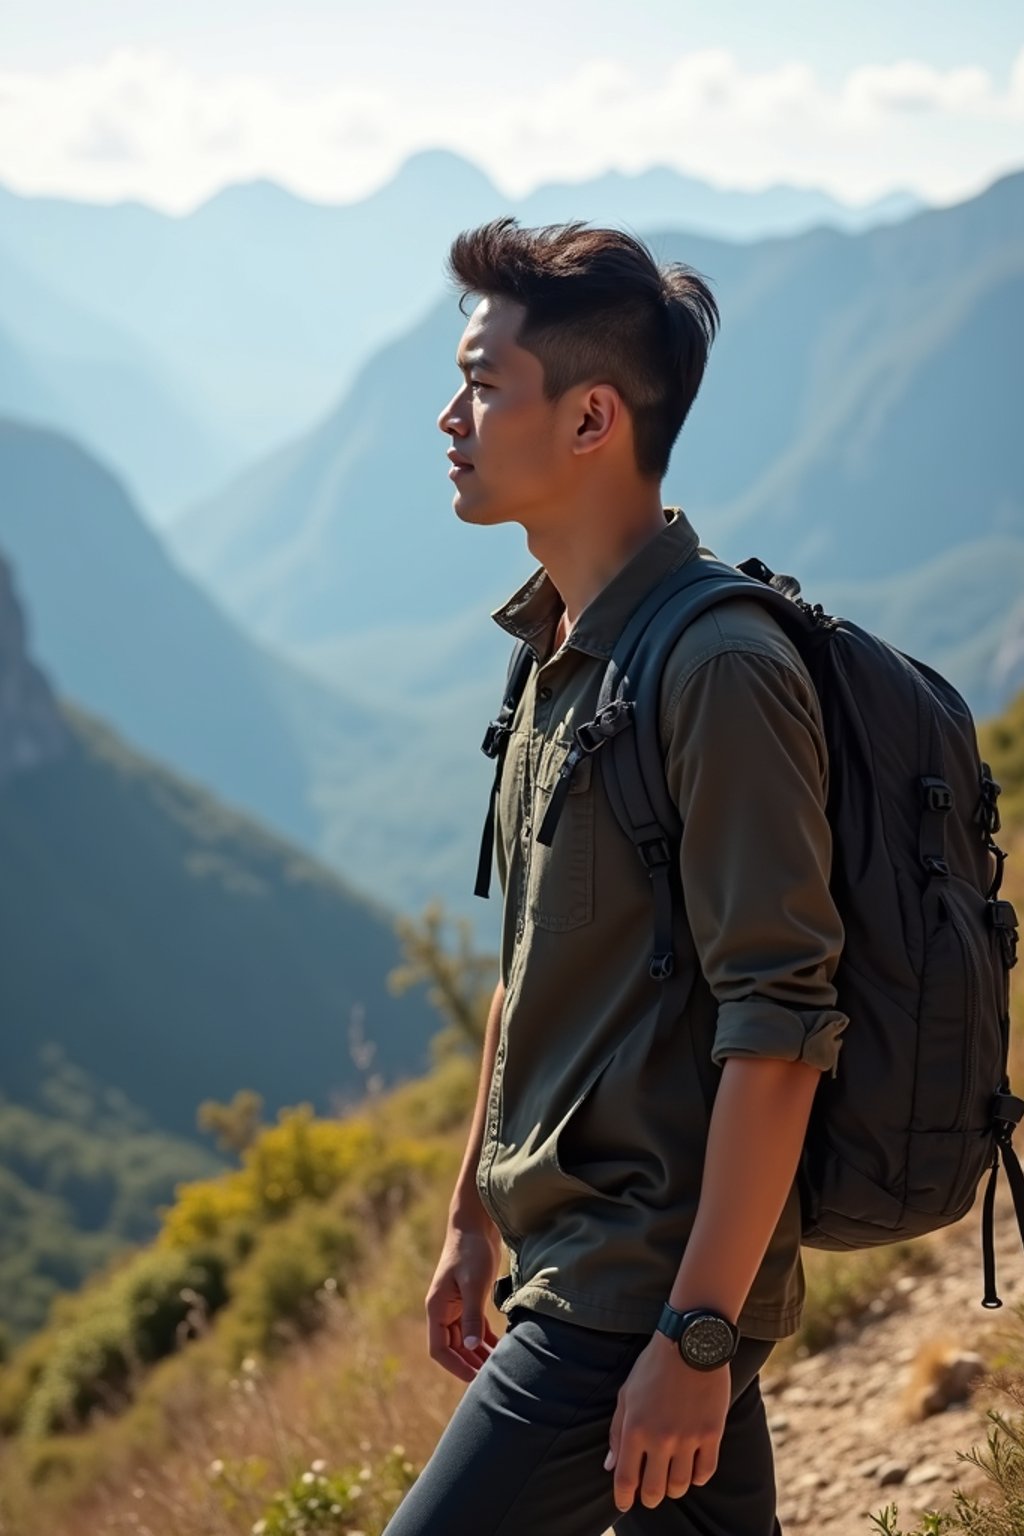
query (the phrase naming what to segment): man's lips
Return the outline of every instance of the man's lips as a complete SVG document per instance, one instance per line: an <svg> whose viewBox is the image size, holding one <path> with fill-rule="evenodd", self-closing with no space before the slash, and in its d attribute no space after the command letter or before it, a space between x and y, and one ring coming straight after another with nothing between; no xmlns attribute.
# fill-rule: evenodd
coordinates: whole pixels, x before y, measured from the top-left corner
<svg viewBox="0 0 1024 1536"><path fill-rule="evenodd" d="M451 462L451 466L448 472L448 477L455 482L474 470L474 466L467 460L453 451L449 451L447 456Z"/></svg>

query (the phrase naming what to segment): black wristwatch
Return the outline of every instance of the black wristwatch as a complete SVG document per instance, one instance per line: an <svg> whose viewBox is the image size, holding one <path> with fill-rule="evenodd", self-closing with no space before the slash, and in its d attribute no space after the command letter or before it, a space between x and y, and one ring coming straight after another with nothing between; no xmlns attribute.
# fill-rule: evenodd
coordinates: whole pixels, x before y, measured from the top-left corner
<svg viewBox="0 0 1024 1536"><path fill-rule="evenodd" d="M699 1308L681 1311L665 1303L657 1327L678 1345L681 1357L689 1365L697 1370L710 1371L727 1364L735 1355L739 1341L739 1331L733 1323L719 1313L707 1308Z"/></svg>

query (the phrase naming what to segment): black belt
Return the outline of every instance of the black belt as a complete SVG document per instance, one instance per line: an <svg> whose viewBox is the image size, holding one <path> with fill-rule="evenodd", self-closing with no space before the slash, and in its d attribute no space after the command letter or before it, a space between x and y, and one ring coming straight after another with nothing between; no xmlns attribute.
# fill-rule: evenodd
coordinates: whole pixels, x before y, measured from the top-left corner
<svg viewBox="0 0 1024 1536"><path fill-rule="evenodd" d="M500 1311L503 1304L516 1288L512 1275L508 1274L500 1277L495 1281L492 1290L492 1296L495 1307Z"/></svg>

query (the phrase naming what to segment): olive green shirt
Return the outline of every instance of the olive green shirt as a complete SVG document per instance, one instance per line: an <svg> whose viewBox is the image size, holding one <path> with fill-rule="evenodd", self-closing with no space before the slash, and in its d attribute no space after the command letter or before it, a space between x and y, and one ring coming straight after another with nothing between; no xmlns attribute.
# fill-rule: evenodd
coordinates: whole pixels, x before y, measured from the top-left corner
<svg viewBox="0 0 1024 1536"><path fill-rule="evenodd" d="M729 600L694 620L676 643L662 676L660 729L668 784L683 823L678 862L686 908L676 913L676 953L699 956L664 983L650 978L654 907L648 875L613 814L595 757L580 761L550 848L535 836L573 730L594 715L605 664L628 617L664 574L699 556L697 535L680 508L667 508L666 524L586 606L562 647L551 653L564 603L543 566L492 616L507 632L528 642L538 658L513 722L498 796L495 853L504 900L500 971L506 989L476 1181L482 1200L510 1250L511 1268L501 1310L520 1304L610 1330L654 1331L673 1282L696 1214L711 1110L724 1059L736 1055L797 1059L834 1071L846 1016L837 1009L832 979L844 934L829 888L831 837L825 814L827 760L817 696L800 656L773 617L756 601ZM740 1317L741 1331L764 1340L783 1337L799 1326L804 1286L799 1250L799 1198L794 1184ZM674 988L672 1004L658 1026L660 987Z"/></svg>

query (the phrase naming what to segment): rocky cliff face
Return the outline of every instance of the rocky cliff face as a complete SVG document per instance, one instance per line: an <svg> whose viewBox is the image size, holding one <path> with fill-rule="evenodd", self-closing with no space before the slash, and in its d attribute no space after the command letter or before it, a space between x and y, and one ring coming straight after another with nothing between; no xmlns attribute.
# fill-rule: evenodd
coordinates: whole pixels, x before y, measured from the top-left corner
<svg viewBox="0 0 1024 1536"><path fill-rule="evenodd" d="M14 776L62 754L67 748L69 736L48 682L27 655L25 623L14 588L11 570L0 556L0 787Z"/></svg>

